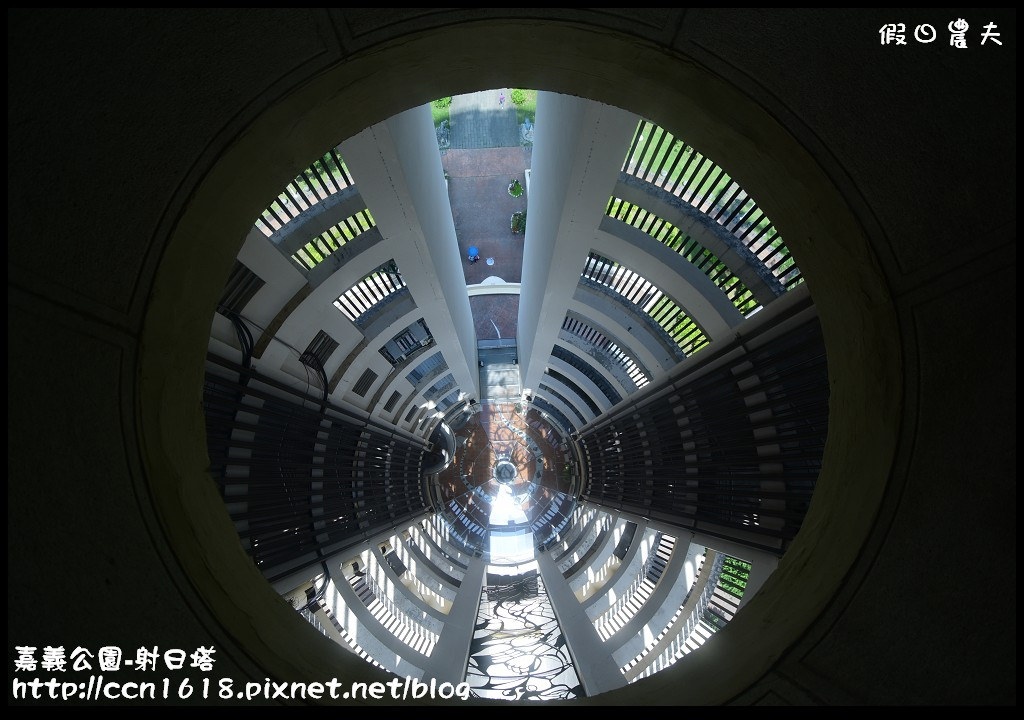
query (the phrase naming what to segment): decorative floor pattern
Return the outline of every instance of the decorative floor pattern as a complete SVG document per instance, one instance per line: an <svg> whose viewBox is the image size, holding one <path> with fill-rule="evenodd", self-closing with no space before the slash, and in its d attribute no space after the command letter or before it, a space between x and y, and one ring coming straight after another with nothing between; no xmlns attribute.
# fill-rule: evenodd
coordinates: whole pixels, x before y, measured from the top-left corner
<svg viewBox="0 0 1024 720"><path fill-rule="evenodd" d="M488 585L483 589L478 619L471 645L466 679L474 696L482 698L513 700L544 700L577 698L585 695L541 579L535 572L516 578L507 585Z"/></svg>

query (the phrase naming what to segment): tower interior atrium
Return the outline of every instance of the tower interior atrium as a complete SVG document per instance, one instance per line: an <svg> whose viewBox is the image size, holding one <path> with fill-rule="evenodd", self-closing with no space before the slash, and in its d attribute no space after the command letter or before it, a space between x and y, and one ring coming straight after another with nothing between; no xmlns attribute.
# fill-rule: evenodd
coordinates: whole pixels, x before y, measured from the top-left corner
<svg viewBox="0 0 1024 720"><path fill-rule="evenodd" d="M828 431L828 383L824 344L810 294L780 230L731 174L683 138L625 110L562 94L503 88L448 97L405 111L338 143L310 161L257 217L231 272L212 323L204 396L211 469L242 543L258 569L314 626L368 662L404 676L470 684L475 696L502 699L562 699L600 695L673 665L723 629L769 577L798 531L812 496ZM480 256L486 277L471 283Z"/></svg>
<svg viewBox="0 0 1024 720"><path fill-rule="evenodd" d="M215 672L185 667L175 681L389 683L395 676L467 691L416 700L429 703L734 704L1002 704L1015 702L1014 342L1005 322L1015 300L1014 14L971 10L969 41L992 22L1006 44L969 47L878 43L889 14L875 11L282 9L261 11L9 11L9 644L12 659L62 648L215 648ZM1002 578L979 605L963 580L980 563ZM948 11L906 10L906 27L939 22ZM180 694L172 703L237 702ZM128 667L106 673L108 683L133 679ZM940 102L952 85L960 95L956 111Z"/></svg>

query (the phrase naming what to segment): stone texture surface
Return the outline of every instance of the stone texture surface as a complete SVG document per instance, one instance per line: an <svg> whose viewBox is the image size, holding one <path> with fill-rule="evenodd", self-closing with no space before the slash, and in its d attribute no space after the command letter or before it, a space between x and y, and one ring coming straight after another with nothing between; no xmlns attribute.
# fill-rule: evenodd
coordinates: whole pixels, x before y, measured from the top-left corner
<svg viewBox="0 0 1024 720"><path fill-rule="evenodd" d="M962 207L1004 207L1015 203L1015 184L1004 182L1015 170L1014 112L973 113L969 128L963 128L964 110L994 103L1012 107L1016 85L1004 76L1007 54L1015 51L1006 31L1015 27L1014 11L939 10L918 8L895 15L890 11L820 10L796 13L765 10L689 11L684 23L680 45L698 48L745 71L758 85L787 100L788 110L819 135L812 140L826 145L834 158L838 175L847 174L882 225L901 240L893 245L897 265L886 269L911 274L930 264L954 267L965 258L993 247L1002 222L999 213L984 213L968 220L950 212L950 201ZM902 22L907 26L907 46L882 46L877 32L883 23ZM961 16L970 23L967 50L950 47L947 23ZM994 21L1003 31L1003 46L980 45L982 25ZM913 28L925 22L938 29L937 41L924 45L913 40ZM878 117L870 141L870 152L864 152L865 115ZM940 188L925 180L947 175L951 180ZM919 116L909 137L904 118ZM823 85L842 88L842 92L821 92ZM908 193L913 195L914 212L908 212ZM829 47L827 63L817 49ZM806 71L795 73L787 69L799 64ZM919 71L925 63L932 72Z"/></svg>
<svg viewBox="0 0 1024 720"><path fill-rule="evenodd" d="M519 144L519 134L516 122L516 113L509 97L510 89L502 88L453 96L450 112L451 124L451 147L458 149L469 149L511 147Z"/></svg>

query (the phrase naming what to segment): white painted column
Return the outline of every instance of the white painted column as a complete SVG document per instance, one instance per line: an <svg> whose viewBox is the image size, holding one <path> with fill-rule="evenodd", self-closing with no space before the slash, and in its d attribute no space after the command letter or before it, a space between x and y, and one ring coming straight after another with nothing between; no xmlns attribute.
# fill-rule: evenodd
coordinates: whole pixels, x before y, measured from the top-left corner
<svg viewBox="0 0 1024 720"><path fill-rule="evenodd" d="M768 552L749 547L738 542L680 528L655 519L649 519L625 510L618 510L619 516L673 536L677 539L677 543L686 542L695 543L717 551L751 563L751 569L746 590L739 606L741 608L752 598L778 566L780 557Z"/></svg>
<svg viewBox="0 0 1024 720"><path fill-rule="evenodd" d="M535 390L538 386L594 237L616 183L639 118L631 113L595 102L561 94L539 92L518 321L519 354L523 387Z"/></svg>
<svg viewBox="0 0 1024 720"><path fill-rule="evenodd" d="M445 622L439 640L432 653L429 661L424 668L424 678L435 678L440 682L450 682L456 684L465 680L470 651L478 614L486 570L486 563L480 558L472 558Z"/></svg>
<svg viewBox="0 0 1024 720"><path fill-rule="evenodd" d="M362 195L382 234L390 255L394 258L414 300L421 311L459 387L471 397L479 398L479 381L476 369L476 336L455 231L454 223L429 108L425 105L402 113L371 127L342 143L341 151Z"/></svg>
<svg viewBox="0 0 1024 720"><path fill-rule="evenodd" d="M580 603L549 552L537 552L536 558L545 589L571 654L577 674L589 697L627 685L625 679L611 655L611 648L602 641L584 608Z"/></svg>

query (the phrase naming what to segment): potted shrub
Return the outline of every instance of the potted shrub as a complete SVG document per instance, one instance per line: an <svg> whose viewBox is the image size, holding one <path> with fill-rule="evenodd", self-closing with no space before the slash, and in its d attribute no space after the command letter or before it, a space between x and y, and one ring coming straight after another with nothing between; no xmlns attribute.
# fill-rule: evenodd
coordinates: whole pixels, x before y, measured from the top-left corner
<svg viewBox="0 0 1024 720"><path fill-rule="evenodd" d="M511 231L514 233L520 233L525 231L526 223L526 211L517 211L512 214L511 219Z"/></svg>
<svg viewBox="0 0 1024 720"><path fill-rule="evenodd" d="M523 188L521 184L517 179L513 178L508 187L508 191L509 195L515 198L522 196L523 192Z"/></svg>

